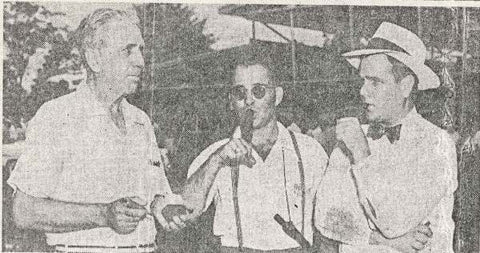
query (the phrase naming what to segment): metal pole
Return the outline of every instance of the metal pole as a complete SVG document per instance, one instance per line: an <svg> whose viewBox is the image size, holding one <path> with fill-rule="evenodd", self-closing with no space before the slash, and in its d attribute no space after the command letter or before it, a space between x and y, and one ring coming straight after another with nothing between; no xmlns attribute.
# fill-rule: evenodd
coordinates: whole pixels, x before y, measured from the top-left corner
<svg viewBox="0 0 480 253"><path fill-rule="evenodd" d="M157 4L153 3L153 19L152 24L151 53L151 67L150 71L151 76L150 77L151 81L150 83L151 89L150 108L149 113L152 120L153 120L153 112L154 102L153 104L154 98L154 90L155 82L154 78L155 60L155 43L154 43L156 24L156 5Z"/></svg>
<svg viewBox="0 0 480 253"><path fill-rule="evenodd" d="M422 20L422 9L421 7L417 7L417 33L418 37L422 38L423 31Z"/></svg>
<svg viewBox="0 0 480 253"><path fill-rule="evenodd" d="M297 77L296 50L296 46L294 28L294 24L295 26L294 20L295 16L294 15L294 11L292 8L290 11L290 20L291 40L291 52L292 70L293 86L295 89L296 85Z"/></svg>
<svg viewBox="0 0 480 253"><path fill-rule="evenodd" d="M458 119L459 133L463 134L465 120L464 119L465 109L464 104L466 102L461 100L465 99L465 76L466 66L467 44L467 23L468 21L467 16L467 12L464 6L462 10L463 18L462 43L462 64L461 79L461 83L457 86L459 90L456 105L458 105L458 101L461 101L459 107L460 111L457 113ZM454 237L456 242L455 248L455 252L459 252L463 249L462 226L462 219L463 215L462 208L459 208L458 215L460 222L457 223L457 229ZM460 152L459 172L463 171L464 162L463 164L462 150ZM460 196L463 195L465 190L463 185L460 181L458 191ZM462 203L460 198L459 204L461 207Z"/></svg>
<svg viewBox="0 0 480 253"><path fill-rule="evenodd" d="M354 6L349 6L348 10L349 14L349 34L350 46L353 51L355 46L354 39L354 21L353 10Z"/></svg>
<svg viewBox="0 0 480 253"><path fill-rule="evenodd" d="M289 42L292 40L290 39L289 38L285 36L274 28L267 24L268 23L261 22L261 24L262 24L273 32L280 37L286 41Z"/></svg>
<svg viewBox="0 0 480 253"><path fill-rule="evenodd" d="M147 36L147 13L146 15L147 10L146 5L148 4L144 4L142 5L143 17L143 25L142 23L143 30L143 34L145 41L148 37ZM148 102L148 93L144 86L140 89L142 93L142 100L146 102L147 100ZM148 71L143 71L142 76L142 80L144 84L149 82L149 73L146 72ZM145 105L142 106L145 108ZM144 57L146 56L144 55L143 55ZM149 115L150 117L152 116L150 115Z"/></svg>
<svg viewBox="0 0 480 253"><path fill-rule="evenodd" d="M256 21L252 20L252 39L255 40L256 40L256 35L255 22Z"/></svg>
<svg viewBox="0 0 480 253"><path fill-rule="evenodd" d="M465 84L466 73L468 66L467 62L468 46L468 15L466 7L463 7L463 21L462 42L462 70L461 79L462 81L460 85L460 99L462 100L464 99L464 95L466 83ZM461 105L460 118L460 124L461 130L463 130L464 124L465 105L462 101Z"/></svg>

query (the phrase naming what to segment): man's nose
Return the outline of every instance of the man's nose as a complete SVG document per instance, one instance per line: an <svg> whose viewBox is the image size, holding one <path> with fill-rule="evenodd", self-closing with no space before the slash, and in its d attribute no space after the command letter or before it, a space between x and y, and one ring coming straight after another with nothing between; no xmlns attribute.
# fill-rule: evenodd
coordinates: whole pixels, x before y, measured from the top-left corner
<svg viewBox="0 0 480 253"><path fill-rule="evenodd" d="M246 91L245 104L248 105L252 105L254 101L254 98L252 92L249 90Z"/></svg>
<svg viewBox="0 0 480 253"><path fill-rule="evenodd" d="M134 51L131 55L131 60L133 65L140 68L143 68L145 64L144 61L143 55L140 50L134 50Z"/></svg>
<svg viewBox="0 0 480 253"><path fill-rule="evenodd" d="M360 93L361 97L366 98L368 96L369 92L369 86L368 81L364 81L364 82L360 90Z"/></svg>

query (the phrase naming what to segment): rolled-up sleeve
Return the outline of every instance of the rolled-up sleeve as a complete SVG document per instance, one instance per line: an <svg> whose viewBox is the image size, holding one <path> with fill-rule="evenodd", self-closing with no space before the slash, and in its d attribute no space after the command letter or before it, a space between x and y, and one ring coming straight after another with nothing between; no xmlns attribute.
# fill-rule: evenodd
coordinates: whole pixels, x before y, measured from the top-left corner
<svg viewBox="0 0 480 253"><path fill-rule="evenodd" d="M42 106L33 119L29 123L26 136L25 148L22 154L18 160L16 166L7 182L15 190L19 190L31 196L43 198L48 198L55 189L57 179L62 171L62 158L64 154L65 147L59 141L60 138L55 128L59 125L54 119L55 113L46 106Z"/></svg>
<svg viewBox="0 0 480 253"><path fill-rule="evenodd" d="M189 167L188 171L187 178L190 178L208 159L213 153L223 145L225 145L229 140L221 140L211 145L201 152L193 161ZM208 193L203 212L206 211L212 202L213 201L218 201L217 197L218 193L218 182L226 179L223 179L225 177L223 168L217 175ZM228 177L228 183L230 180ZM230 175L230 171L228 174ZM220 179L218 178L223 177Z"/></svg>

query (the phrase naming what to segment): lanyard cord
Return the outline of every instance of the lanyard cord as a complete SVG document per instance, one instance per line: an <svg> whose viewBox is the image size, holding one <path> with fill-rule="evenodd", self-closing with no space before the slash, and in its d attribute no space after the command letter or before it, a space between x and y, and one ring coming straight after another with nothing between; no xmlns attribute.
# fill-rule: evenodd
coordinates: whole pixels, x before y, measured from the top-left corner
<svg viewBox="0 0 480 253"><path fill-rule="evenodd" d="M282 156L284 180L284 188L286 204L287 208L288 216L288 221L290 222L292 221L291 217L291 213L287 188L287 183L286 170L285 155L285 151L283 145L282 147Z"/></svg>
<svg viewBox="0 0 480 253"><path fill-rule="evenodd" d="M237 158L236 161L234 165L231 169L232 192L232 197L234 208L235 219L237 231L237 238L239 246L239 251L243 253L243 237L241 224L240 211L238 197L238 191L239 171L240 173L239 166L239 162Z"/></svg>

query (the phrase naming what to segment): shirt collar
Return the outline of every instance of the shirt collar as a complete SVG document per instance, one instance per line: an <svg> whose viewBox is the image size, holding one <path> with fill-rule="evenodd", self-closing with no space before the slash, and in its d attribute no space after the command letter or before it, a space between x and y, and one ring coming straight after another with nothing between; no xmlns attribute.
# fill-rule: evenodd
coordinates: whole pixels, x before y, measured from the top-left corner
<svg viewBox="0 0 480 253"><path fill-rule="evenodd" d="M419 118L417 117L422 117L418 113L415 107L413 107L404 118L400 120L399 124L406 125L410 124L410 123L414 122Z"/></svg>
<svg viewBox="0 0 480 253"><path fill-rule="evenodd" d="M290 139L289 131L283 124L277 121L278 133L277 139L274 145L274 146L278 144L282 145L283 146L288 146L288 142L289 144L291 137ZM233 134L233 138L241 138L242 134L241 135L241 130L239 126L238 125Z"/></svg>
<svg viewBox="0 0 480 253"><path fill-rule="evenodd" d="M81 99L80 101L84 104L85 108L85 112L88 116L92 117L99 116L108 116L111 114L108 110L95 96L93 92L86 84L77 88L77 92L79 93ZM129 104L125 98L122 98L120 104L124 117L126 124L134 123L143 124L140 120L134 118L135 113L133 111L133 106Z"/></svg>
<svg viewBox="0 0 480 253"><path fill-rule="evenodd" d="M80 97L80 102L84 105L85 109L85 113L89 116L102 116L107 115L109 114L108 110L105 106L104 107L100 101L98 101L93 92L87 85L84 85L77 88L77 91Z"/></svg>
<svg viewBox="0 0 480 253"><path fill-rule="evenodd" d="M289 150L294 150L293 144L290 136L289 131L283 124L277 121L278 133L277 139L271 150L269 154L269 157L272 153L272 151L275 152L276 150L280 150L284 149ZM241 131L239 125L235 130L233 134L233 138L241 138ZM254 150L254 157L255 159L259 158L259 156Z"/></svg>
<svg viewBox="0 0 480 253"><path fill-rule="evenodd" d="M407 114L406 116L399 121L396 125L402 125L400 131L400 137L399 141L405 140L405 138L409 139L408 135L412 135L419 118L421 118L421 116L417 111L415 107L413 107Z"/></svg>
<svg viewBox="0 0 480 253"><path fill-rule="evenodd" d="M293 149L293 145L289 131L283 124L277 121L277 125L279 130L278 136L275 145L279 145L284 148L287 149Z"/></svg>

